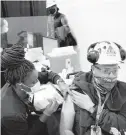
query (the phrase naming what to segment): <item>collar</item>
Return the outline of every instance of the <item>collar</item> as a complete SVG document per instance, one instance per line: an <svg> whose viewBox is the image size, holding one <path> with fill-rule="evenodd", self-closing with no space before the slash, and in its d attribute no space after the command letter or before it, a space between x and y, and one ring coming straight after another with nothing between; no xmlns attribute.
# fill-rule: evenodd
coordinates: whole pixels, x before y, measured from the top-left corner
<svg viewBox="0 0 126 135"><path fill-rule="evenodd" d="M35 111L34 104L33 106L34 102L34 95L33 98L32 102L29 101L29 96L26 92L21 90L19 87L16 87L12 85L11 84L12 90L15 94L16 97L26 106L27 112L27 113L31 113L31 112Z"/></svg>
<svg viewBox="0 0 126 135"><path fill-rule="evenodd" d="M13 85L9 85L12 87L13 93L14 91L16 95L17 94L18 97L23 101L27 101L29 97L29 95L24 91L20 89L20 88Z"/></svg>

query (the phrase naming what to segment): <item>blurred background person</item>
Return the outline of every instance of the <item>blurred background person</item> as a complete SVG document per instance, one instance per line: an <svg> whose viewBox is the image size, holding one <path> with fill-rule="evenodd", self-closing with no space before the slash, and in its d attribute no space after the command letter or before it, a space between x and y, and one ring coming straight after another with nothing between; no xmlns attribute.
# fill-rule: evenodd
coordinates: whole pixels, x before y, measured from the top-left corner
<svg viewBox="0 0 126 135"><path fill-rule="evenodd" d="M56 38L58 41L58 43L59 47L72 46L76 46L77 44L77 42L71 31L70 26L69 28L68 22L65 15L59 12L59 7L58 9L57 5L55 1L50 1L48 0L47 3L47 13L48 17L47 30L47 36L52 38Z"/></svg>

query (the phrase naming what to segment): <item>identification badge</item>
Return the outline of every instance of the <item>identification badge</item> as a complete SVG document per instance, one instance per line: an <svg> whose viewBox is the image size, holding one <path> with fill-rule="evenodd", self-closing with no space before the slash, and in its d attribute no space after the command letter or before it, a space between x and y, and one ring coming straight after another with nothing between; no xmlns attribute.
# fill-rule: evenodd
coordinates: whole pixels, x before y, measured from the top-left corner
<svg viewBox="0 0 126 135"><path fill-rule="evenodd" d="M98 126L92 125L91 128L91 135L102 135L102 132L100 127Z"/></svg>

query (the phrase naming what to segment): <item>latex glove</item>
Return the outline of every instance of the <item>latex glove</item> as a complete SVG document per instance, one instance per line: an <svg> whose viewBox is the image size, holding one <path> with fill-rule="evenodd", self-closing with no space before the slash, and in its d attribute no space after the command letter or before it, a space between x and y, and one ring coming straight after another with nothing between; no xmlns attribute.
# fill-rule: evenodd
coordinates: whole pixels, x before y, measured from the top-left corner
<svg viewBox="0 0 126 135"><path fill-rule="evenodd" d="M63 94L64 98L66 98L67 94L67 93L69 90L69 86L64 82L59 82L58 85L60 89L62 94Z"/></svg>
<svg viewBox="0 0 126 135"><path fill-rule="evenodd" d="M57 109L59 105L57 101L55 100L57 99L52 99L54 100L49 100L50 103L46 108L43 113L48 116L51 116Z"/></svg>
<svg viewBox="0 0 126 135"><path fill-rule="evenodd" d="M112 127L111 128L110 133L113 135L121 135L121 134L116 128Z"/></svg>
<svg viewBox="0 0 126 135"><path fill-rule="evenodd" d="M90 111L91 108L93 108L94 104L91 99L87 94L82 94L76 91L72 90L72 92L70 93L72 100L75 104L81 108L86 110L89 111Z"/></svg>

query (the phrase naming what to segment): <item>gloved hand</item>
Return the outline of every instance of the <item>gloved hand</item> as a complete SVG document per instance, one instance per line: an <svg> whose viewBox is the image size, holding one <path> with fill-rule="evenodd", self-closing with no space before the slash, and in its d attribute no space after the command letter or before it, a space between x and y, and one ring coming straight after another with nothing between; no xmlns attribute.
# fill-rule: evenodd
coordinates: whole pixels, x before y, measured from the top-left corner
<svg viewBox="0 0 126 135"><path fill-rule="evenodd" d="M60 89L62 94L63 94L64 98L66 98L67 94L67 93L69 90L69 86L64 82L59 82L58 85Z"/></svg>
<svg viewBox="0 0 126 135"><path fill-rule="evenodd" d="M70 95L71 95L72 100L75 104L81 108L86 110L89 111L90 111L91 107L92 109L94 105L95 105L92 101L90 97L85 93L86 94L82 94L76 91L72 90Z"/></svg>
<svg viewBox="0 0 126 135"><path fill-rule="evenodd" d="M54 100L49 100L50 103L46 108L43 113L48 116L51 116L57 109L59 105L57 101L55 100L57 99L52 99Z"/></svg>

